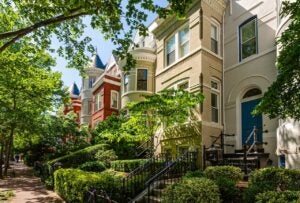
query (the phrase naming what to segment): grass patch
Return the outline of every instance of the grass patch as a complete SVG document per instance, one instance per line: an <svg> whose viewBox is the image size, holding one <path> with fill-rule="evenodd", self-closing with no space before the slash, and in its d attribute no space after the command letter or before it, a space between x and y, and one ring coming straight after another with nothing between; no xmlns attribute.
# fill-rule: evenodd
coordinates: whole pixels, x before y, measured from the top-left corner
<svg viewBox="0 0 300 203"><path fill-rule="evenodd" d="M0 202L4 201L8 201L12 199L15 195L13 191L11 190L2 190L4 191L0 191Z"/></svg>

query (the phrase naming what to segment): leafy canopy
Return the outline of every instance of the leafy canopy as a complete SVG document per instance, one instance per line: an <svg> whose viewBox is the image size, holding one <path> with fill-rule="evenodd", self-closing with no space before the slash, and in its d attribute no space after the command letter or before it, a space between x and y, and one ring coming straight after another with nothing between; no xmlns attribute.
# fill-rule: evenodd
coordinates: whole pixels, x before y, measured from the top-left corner
<svg viewBox="0 0 300 203"><path fill-rule="evenodd" d="M283 119L289 117L299 120L300 118L300 11L300 1L298 0L292 3L287 1L283 2L283 12L280 14L283 16L289 16L291 21L287 29L283 32L281 36L277 42L280 48L279 56L277 60L278 75L276 81L269 87L267 91L264 95L261 102L255 109L254 113L263 113L267 114L271 118L279 117Z"/></svg>
<svg viewBox="0 0 300 203"><path fill-rule="evenodd" d="M55 0L0 0L0 53L7 48L25 36L30 36L40 46L47 49L51 43L51 38L54 34L60 42L65 45L57 50L59 54L69 60L69 67L74 67L76 68L83 67L87 60L85 53L87 50L92 52L93 48L90 43L91 39L88 37L82 37L86 25L84 24L83 17L87 16L91 19L90 24L92 28L97 29L103 34L106 39L110 39L117 46L116 53L123 59L127 57L128 68L134 62L127 51L132 42L132 35L134 30L138 30L142 35L146 34L147 27L145 25L147 18L147 13L151 12L159 14L160 18L175 14L179 16L183 16L192 0L168 0L170 5L166 8L156 5L153 0L130 0L126 1L120 0L92 0L94 1L78 0L61 1Z"/></svg>

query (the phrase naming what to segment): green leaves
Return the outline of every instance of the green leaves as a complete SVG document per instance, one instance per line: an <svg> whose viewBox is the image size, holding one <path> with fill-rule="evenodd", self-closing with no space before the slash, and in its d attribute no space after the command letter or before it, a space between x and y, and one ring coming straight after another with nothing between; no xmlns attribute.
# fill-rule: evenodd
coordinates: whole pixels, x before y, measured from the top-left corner
<svg viewBox="0 0 300 203"><path fill-rule="evenodd" d="M289 117L299 120L300 118L300 12L299 14L300 6L300 1L296 1L292 3L288 1L284 1L283 4L284 5L282 15L286 16L290 15L291 22L287 29L283 32L277 43L280 48L279 56L277 59L277 63L278 73L276 81L269 87L267 91L264 95L261 102L255 109L254 113L263 113L267 114L271 118L279 117L283 119Z"/></svg>
<svg viewBox="0 0 300 203"><path fill-rule="evenodd" d="M131 0L127 1L117 0L96 0L92 1L74 0L67 1L49 0L24 1L16 0L0 0L0 53L10 46L28 35L42 48L50 49L52 33L64 46L57 48L59 55L65 57L69 62L68 67L78 68L79 69L84 67L88 60L85 53L87 51L92 51L88 48L91 42L89 37L82 37L84 30L86 26L83 21L83 17L88 16L91 18L90 24L92 28L100 30L106 39L111 40L117 47L115 51L122 60L128 57L128 50L131 44L133 44L132 37L134 31L138 30L140 34L145 35L147 28L145 24L149 12L157 13L160 17L164 18L170 15L176 15L182 19L192 1L188 0L181 1L175 0L169 0L170 7L164 8L154 3L153 0ZM127 64L124 70L128 70L134 66L134 60L131 58L127 58Z"/></svg>

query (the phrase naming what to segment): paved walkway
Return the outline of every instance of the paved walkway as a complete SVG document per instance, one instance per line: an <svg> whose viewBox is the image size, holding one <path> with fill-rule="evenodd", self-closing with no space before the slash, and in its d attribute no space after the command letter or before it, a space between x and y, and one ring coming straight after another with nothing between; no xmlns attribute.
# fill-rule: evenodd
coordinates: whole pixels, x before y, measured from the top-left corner
<svg viewBox="0 0 300 203"><path fill-rule="evenodd" d="M3 180L0 179L0 190L5 190L10 189L14 191L15 197L9 203L63 203L60 197L54 192L50 190L47 190L40 180L40 178L34 176L32 169L26 166L22 163L15 163L11 166L15 172L15 177L9 177Z"/></svg>

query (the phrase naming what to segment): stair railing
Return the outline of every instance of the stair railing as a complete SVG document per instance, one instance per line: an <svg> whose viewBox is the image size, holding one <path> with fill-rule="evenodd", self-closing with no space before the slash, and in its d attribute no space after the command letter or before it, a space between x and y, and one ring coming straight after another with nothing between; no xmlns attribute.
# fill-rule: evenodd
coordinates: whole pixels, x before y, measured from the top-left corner
<svg viewBox="0 0 300 203"><path fill-rule="evenodd" d="M145 142L138 146L136 149L135 155L138 157L139 157L144 153L147 151L150 151L150 154L153 150L153 139L152 137Z"/></svg>
<svg viewBox="0 0 300 203"><path fill-rule="evenodd" d="M169 157L164 154L160 154L155 156L154 156L145 163L131 172L124 178L123 177L123 182L122 191L123 201L128 202L129 202L136 196L145 189L145 185L146 181L150 179L152 177L165 166L166 163L170 161L170 157Z"/></svg>
<svg viewBox="0 0 300 203"><path fill-rule="evenodd" d="M196 170L196 169L197 152L186 152L181 156L174 161L171 161L167 163L165 167L148 180L145 184L147 189L147 197L148 201L146 202L150 202L150 198L151 194L155 188L160 186L161 185L172 184L177 182L181 180L182 176L187 173L185 172ZM158 196L161 196L162 194L163 193L159 192Z"/></svg>

